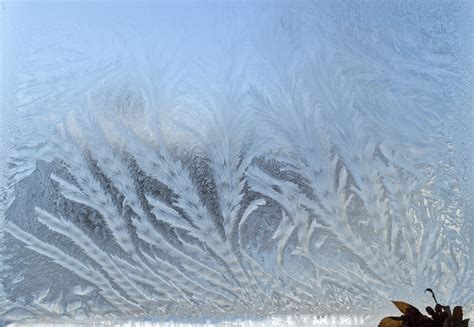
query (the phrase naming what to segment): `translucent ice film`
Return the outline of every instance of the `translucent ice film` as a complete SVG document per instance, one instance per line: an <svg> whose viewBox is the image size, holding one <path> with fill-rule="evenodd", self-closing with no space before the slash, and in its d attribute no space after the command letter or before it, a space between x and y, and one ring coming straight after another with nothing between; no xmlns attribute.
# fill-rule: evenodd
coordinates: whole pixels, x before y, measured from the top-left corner
<svg viewBox="0 0 474 327"><path fill-rule="evenodd" d="M390 300L403 300L422 309L434 302L424 289L433 288L440 303L463 306L465 315L474 319L473 242L473 209L472 4L467 1L250 1L236 2L222 1L134 2L1 2L0 212L0 323L142 322L169 325L181 323L221 326L223 319L237 326L292 326L347 325L374 326L381 317L397 313Z"/></svg>

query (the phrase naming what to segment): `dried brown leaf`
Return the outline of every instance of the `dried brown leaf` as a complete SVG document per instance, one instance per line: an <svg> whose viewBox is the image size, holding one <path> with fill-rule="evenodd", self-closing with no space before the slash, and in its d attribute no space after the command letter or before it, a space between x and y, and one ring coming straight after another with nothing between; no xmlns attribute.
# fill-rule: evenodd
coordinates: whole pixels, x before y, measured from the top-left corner
<svg viewBox="0 0 474 327"><path fill-rule="evenodd" d="M403 321L398 317L386 317L379 323L378 327L398 327L402 326Z"/></svg>

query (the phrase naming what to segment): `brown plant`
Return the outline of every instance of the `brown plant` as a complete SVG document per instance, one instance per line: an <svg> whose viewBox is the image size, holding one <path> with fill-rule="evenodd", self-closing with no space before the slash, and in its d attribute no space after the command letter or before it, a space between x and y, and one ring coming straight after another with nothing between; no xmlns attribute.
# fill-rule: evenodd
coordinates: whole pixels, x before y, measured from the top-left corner
<svg viewBox="0 0 474 327"><path fill-rule="evenodd" d="M392 303L404 314L399 317L386 317L379 323L378 327L456 327L467 327L468 325L469 319L463 319L462 307L458 306L454 307L452 314L449 306L444 306L438 303L432 289L428 289L424 292L431 292L436 304L434 310L431 306L426 307L426 311L431 317L423 315L416 307L401 301L392 301Z"/></svg>

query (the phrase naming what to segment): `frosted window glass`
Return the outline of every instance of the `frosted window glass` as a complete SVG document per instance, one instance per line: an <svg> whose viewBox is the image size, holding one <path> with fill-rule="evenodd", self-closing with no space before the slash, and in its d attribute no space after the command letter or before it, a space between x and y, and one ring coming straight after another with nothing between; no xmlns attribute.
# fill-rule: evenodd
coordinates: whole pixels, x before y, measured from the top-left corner
<svg viewBox="0 0 474 327"><path fill-rule="evenodd" d="M0 323L83 322L207 323L219 325L226 321L260 325L350 324L375 325L381 317L397 313L390 300L403 300L421 308L435 303L424 290L431 287L442 304L463 305L465 315L473 317L473 231L472 47L472 5L466 1L417 1L228 1L135 2L1 2L1 74L0 159L1 185L0 226Z"/></svg>

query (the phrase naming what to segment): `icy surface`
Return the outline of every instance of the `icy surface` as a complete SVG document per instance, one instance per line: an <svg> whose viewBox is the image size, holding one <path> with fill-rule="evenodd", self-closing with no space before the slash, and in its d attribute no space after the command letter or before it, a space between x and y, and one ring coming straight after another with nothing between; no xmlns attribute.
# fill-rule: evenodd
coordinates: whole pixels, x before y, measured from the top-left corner
<svg viewBox="0 0 474 327"><path fill-rule="evenodd" d="M313 327L360 326L366 326L370 324L377 324L366 317L347 316L345 317L321 317L300 315L298 316L277 316L255 319L236 317L228 319L213 319L202 317L199 319L191 319L185 320L175 318L159 322L155 319L148 319L144 321L124 322L114 320L108 321L77 321L68 324L62 321L60 326L112 326L135 327L284 327ZM33 323L26 322L26 326L31 325L38 327L49 327L57 326L57 322L44 322L36 321ZM17 325L12 323L12 327Z"/></svg>
<svg viewBox="0 0 474 327"><path fill-rule="evenodd" d="M461 1L427 2L342 1L210 3L206 2L181 2L177 4L77 3L2 3L1 145L0 268L0 322L39 323L51 321L141 321L169 326L186 326L186 322L158 322L159 317L267 317L240 324L239 318L228 320L229 326L277 326L281 315L290 317L295 326L319 325L313 316L346 316L349 322L369 314L374 320L396 313L389 300L404 300L421 308L434 303L423 291L432 287L441 303L463 305L466 312L473 312L473 185L471 4Z"/></svg>

